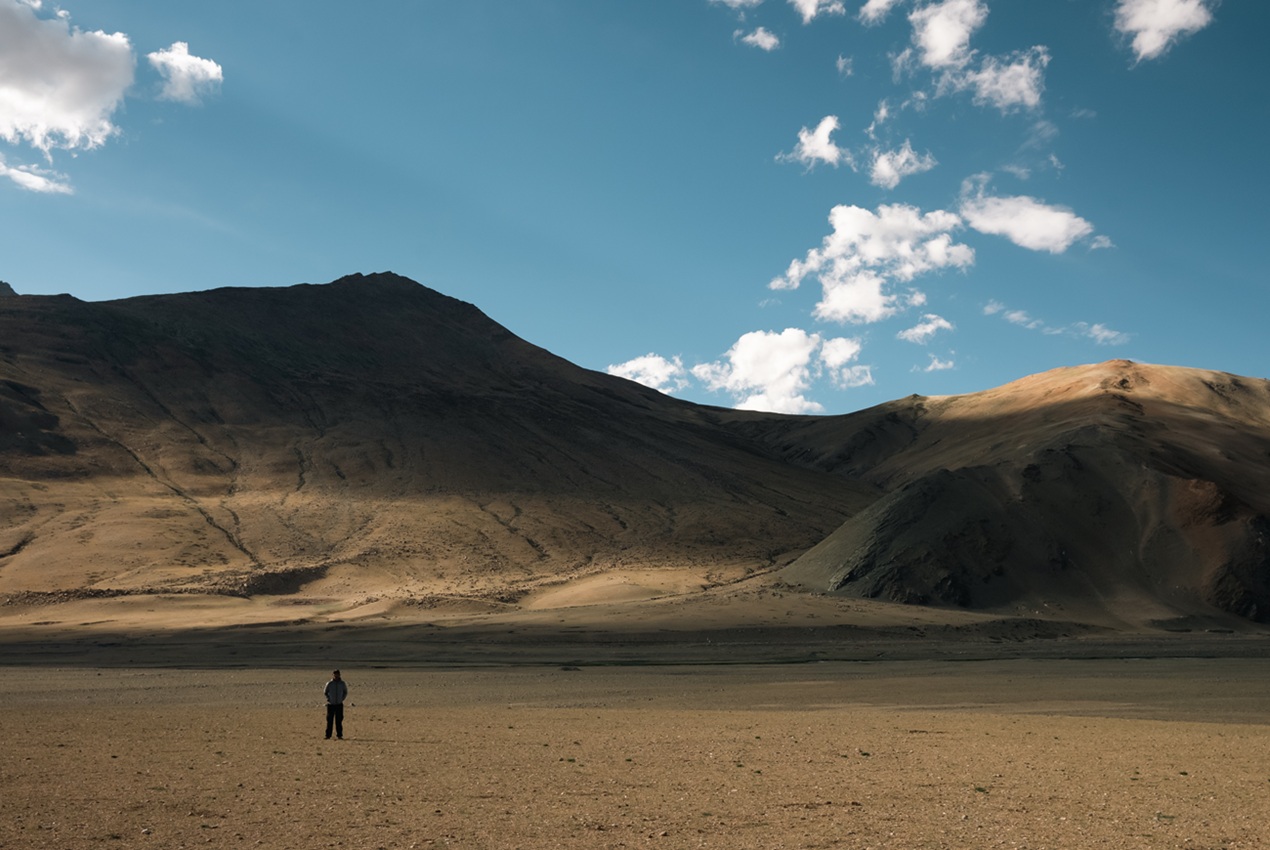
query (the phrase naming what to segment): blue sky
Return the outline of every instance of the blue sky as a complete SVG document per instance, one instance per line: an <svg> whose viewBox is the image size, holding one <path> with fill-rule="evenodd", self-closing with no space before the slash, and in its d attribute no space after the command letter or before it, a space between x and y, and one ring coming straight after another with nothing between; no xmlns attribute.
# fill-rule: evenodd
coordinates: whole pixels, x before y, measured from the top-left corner
<svg viewBox="0 0 1270 850"><path fill-rule="evenodd" d="M623 374L696 402L794 412L841 413L913 393L932 395L978 391L1048 368L1119 358L1266 375L1265 316L1270 315L1267 140L1270 136L1270 4L1243 0L440 0L352 4L321 0L184 4L116 0L0 1L0 275L21 293L70 293L87 301L218 287L325 282L351 272L395 271L477 306L522 337L586 367Z"/></svg>

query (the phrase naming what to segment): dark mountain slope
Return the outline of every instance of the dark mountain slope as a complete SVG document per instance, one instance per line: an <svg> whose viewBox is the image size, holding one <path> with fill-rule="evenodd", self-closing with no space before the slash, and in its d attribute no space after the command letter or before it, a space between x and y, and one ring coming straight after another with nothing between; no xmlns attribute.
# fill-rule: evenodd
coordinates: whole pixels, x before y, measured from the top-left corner
<svg viewBox="0 0 1270 850"><path fill-rule="evenodd" d="M1270 620L1270 384L1219 373L1114 361L1094 366L1055 370L985 392L957 397L904 400L834 422L795 423L768 437L771 443L804 464L875 483L889 493L788 568L790 579L839 592L900 600L1080 615L1092 607L1111 609L1130 619L1168 621L1220 609L1258 620Z"/></svg>
<svg viewBox="0 0 1270 850"><path fill-rule="evenodd" d="M88 305L67 297L7 299L0 308L0 470L6 523L0 541L0 588L8 591L57 587L263 587L261 576L301 569L306 578L337 564L391 571L406 584L440 573L465 573L476 592L611 563L723 562L765 565L781 553L811 545L872 496L872 488L783 463L716 422L713 410L684 404L630 382L581 369L517 338L475 308L387 273L289 289L228 289ZM82 566L49 570L51 559Z"/></svg>

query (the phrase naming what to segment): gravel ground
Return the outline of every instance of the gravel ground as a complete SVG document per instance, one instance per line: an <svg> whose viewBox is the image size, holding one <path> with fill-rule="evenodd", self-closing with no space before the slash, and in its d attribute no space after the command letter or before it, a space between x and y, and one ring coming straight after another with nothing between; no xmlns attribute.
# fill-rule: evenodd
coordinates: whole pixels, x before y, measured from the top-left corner
<svg viewBox="0 0 1270 850"><path fill-rule="evenodd" d="M1253 659L1029 660L691 667L463 670L344 669L351 688L344 741L322 740L324 669L6 669L9 737L0 764L0 848L250 847L287 848L798 848L1251 848L1264 847L1270 795L1270 662Z"/></svg>

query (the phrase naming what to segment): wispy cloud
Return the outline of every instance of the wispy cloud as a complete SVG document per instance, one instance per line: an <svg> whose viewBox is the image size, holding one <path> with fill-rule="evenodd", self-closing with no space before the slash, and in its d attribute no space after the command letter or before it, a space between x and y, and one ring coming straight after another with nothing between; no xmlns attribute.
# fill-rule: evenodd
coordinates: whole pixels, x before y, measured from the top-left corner
<svg viewBox="0 0 1270 850"><path fill-rule="evenodd" d="M1074 332L1091 339L1100 345L1121 345L1130 341L1130 334L1114 330L1101 323L1089 324L1081 322L1071 326Z"/></svg>
<svg viewBox="0 0 1270 850"><path fill-rule="evenodd" d="M858 12L858 20L867 25L878 24L887 17L892 8L902 0L868 0Z"/></svg>
<svg viewBox="0 0 1270 850"><path fill-rule="evenodd" d="M1098 345L1122 345L1131 341L1131 334L1114 330L1101 323L1078 322L1062 326L1054 326L1030 315L1027 311L1007 308L1001 301L991 300L983 307L983 314L989 316L998 316L1005 321L1025 329L1036 331L1049 336L1060 336L1077 337L1091 340Z"/></svg>
<svg viewBox="0 0 1270 850"><path fill-rule="evenodd" d="M179 41L163 50L147 54L147 59L165 80L160 98L190 104L198 104L202 97L217 90L223 80L223 69L216 62L189 54L188 43Z"/></svg>
<svg viewBox="0 0 1270 850"><path fill-rule="evenodd" d="M919 155L913 149L910 141L906 139L899 149L887 151L875 148L870 173L870 181L873 185L888 189L895 189L904 177L928 171L937 165L935 158L929 153ZM870 132L875 128L876 119L875 124L870 126Z"/></svg>
<svg viewBox="0 0 1270 850"><path fill-rule="evenodd" d="M910 328L900 331L896 337L901 340L923 345L929 343L936 333L942 330L950 331L954 329L953 324L941 316L934 314L926 314L918 324Z"/></svg>
<svg viewBox="0 0 1270 850"><path fill-rule="evenodd" d="M1137 62L1162 56L1178 41L1203 29L1212 22L1215 0L1119 0L1115 10L1115 30L1127 36L1131 36L1131 46Z"/></svg>
<svg viewBox="0 0 1270 850"><path fill-rule="evenodd" d="M955 368L955 361L951 360L944 360L933 354L929 354L930 359L928 364L919 370L925 373L950 370Z"/></svg>
<svg viewBox="0 0 1270 850"><path fill-rule="evenodd" d="M26 190L46 194L72 194L73 191L66 176L50 170L28 165L9 166L2 155L0 158L0 177L7 178L20 187Z"/></svg>
<svg viewBox="0 0 1270 850"><path fill-rule="evenodd" d="M711 3L724 5L735 10L743 10L749 8L754 8L762 4L765 0L710 0Z"/></svg>
<svg viewBox="0 0 1270 850"><path fill-rule="evenodd" d="M802 17L804 24L809 23L819 15L840 15L845 14L845 8L842 0L788 0L789 4L794 7Z"/></svg>
<svg viewBox="0 0 1270 850"><path fill-rule="evenodd" d="M1039 106L1044 88L1043 72L1050 59L1047 48L1035 46L1027 50L1017 51L1003 60L986 56L979 67L951 78L957 86L971 90L977 103L993 106L1005 113L1016 108L1034 109Z"/></svg>

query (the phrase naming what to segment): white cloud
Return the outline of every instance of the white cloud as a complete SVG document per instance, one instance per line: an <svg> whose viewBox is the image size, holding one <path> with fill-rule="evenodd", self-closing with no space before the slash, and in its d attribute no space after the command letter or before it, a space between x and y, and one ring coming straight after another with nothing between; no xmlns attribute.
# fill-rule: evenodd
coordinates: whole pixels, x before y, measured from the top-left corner
<svg viewBox="0 0 1270 850"><path fill-rule="evenodd" d="M186 42L176 41L167 49L147 54L147 58L153 67L163 76L165 82L159 98L190 104L198 103L203 95L214 92L223 80L223 71L220 65L210 60L191 55Z"/></svg>
<svg viewBox="0 0 1270 850"><path fill-rule="evenodd" d="M820 361L835 387L846 389L875 384L870 366L854 363L863 349L860 339L839 337L827 340L823 344L820 354Z"/></svg>
<svg viewBox="0 0 1270 850"><path fill-rule="evenodd" d="M788 0L789 4L795 7L802 16L804 24L810 23L816 17L821 14L845 14L845 9L842 0Z"/></svg>
<svg viewBox="0 0 1270 850"><path fill-rule="evenodd" d="M867 25L879 24L901 0L867 0L858 13L859 20Z"/></svg>
<svg viewBox="0 0 1270 850"><path fill-rule="evenodd" d="M769 282L771 290L797 289L806 276L815 274L822 285L822 297L813 314L821 320L845 322L875 322L926 301L921 292L894 293L895 283L911 281L915 276L947 268L964 268L973 264L975 254L969 246L953 242L950 232L962 226L959 216L942 210L923 214L918 208L905 205L881 205L876 213L856 206L834 206L829 218L833 230L818 248L811 249L803 259L793 259L784 275Z"/></svg>
<svg viewBox="0 0 1270 850"><path fill-rule="evenodd" d="M1047 204L1028 196L997 197L984 195L985 176L979 175L967 181L963 186L963 197L960 212L969 226L983 233L1003 236L1017 245L1032 250L1063 253L1076 241L1091 235L1095 229L1092 224L1065 207Z"/></svg>
<svg viewBox="0 0 1270 850"><path fill-rule="evenodd" d="M898 339L918 344L927 344L939 330L953 330L954 326L947 320L935 314L926 314L918 324L897 334Z"/></svg>
<svg viewBox="0 0 1270 850"><path fill-rule="evenodd" d="M1090 250L1097 250L1114 248L1115 246L1112 240L1108 237L1104 235L1100 235L1093 238L1089 246Z"/></svg>
<svg viewBox="0 0 1270 850"><path fill-rule="evenodd" d="M1015 52L1004 61L991 57L985 57L977 70L971 70L954 78L957 86L973 90L976 103L991 105L1005 112L1017 107L1036 108L1039 104L1044 87L1043 72L1050 59L1047 49L1039 45L1028 50Z"/></svg>
<svg viewBox="0 0 1270 850"><path fill-rule="evenodd" d="M765 28L760 26L750 33L746 34L741 30L736 30L733 36L743 43L769 52L776 49L780 46L780 39Z"/></svg>
<svg viewBox="0 0 1270 850"><path fill-rule="evenodd" d="M846 57L839 55L835 63L839 76L848 77L853 75L853 59L850 57Z"/></svg>
<svg viewBox="0 0 1270 850"><path fill-rule="evenodd" d="M1181 38L1194 34L1210 24L1213 19L1212 10L1214 3L1207 0L1119 0L1115 13L1115 30L1132 38L1132 47L1137 61L1159 57Z"/></svg>
<svg viewBox="0 0 1270 850"><path fill-rule="evenodd" d="M840 163L852 164L850 152L840 147L832 141L831 136L839 127L839 119L835 116L831 115L823 118L814 130L804 127L798 132L798 144L792 152L778 155L779 160L800 162L812 169L817 163L826 163L835 167Z"/></svg>
<svg viewBox="0 0 1270 850"><path fill-rule="evenodd" d="M1100 323L1091 325L1081 322L1073 326L1073 331L1078 334L1094 340L1097 345L1120 345L1129 342L1130 338L1129 334L1113 330Z"/></svg>
<svg viewBox="0 0 1270 850"><path fill-rule="evenodd" d="M765 0L710 0L711 3L715 3L725 5L733 9L742 10L748 8L753 8L759 6Z"/></svg>
<svg viewBox="0 0 1270 850"><path fill-rule="evenodd" d="M134 79L134 56L127 36L121 33L87 32L71 27L66 15L44 20L35 15L39 5L11 0L0 0L0 137L10 143L24 142L48 154L52 148L87 149L98 147L118 131L111 119Z"/></svg>
<svg viewBox="0 0 1270 850"><path fill-rule="evenodd" d="M873 185L888 189L894 189L904 177L933 169L937 163L934 157L928 153L921 155L915 153L909 140L906 140L900 149L891 151L874 150L870 181Z"/></svg>
<svg viewBox="0 0 1270 850"><path fill-rule="evenodd" d="M949 233L961 226L961 220L955 213L939 210L924 214L918 208L901 204L879 206L877 213L852 205L839 205L832 208L829 219L833 232L825 237L821 247L810 250L803 260L793 260L785 275L772 281L772 289L795 289L807 274L832 272L847 274L864 269L874 269L899 280L908 281L920 274L951 266L962 267L973 264L974 252L968 246L953 243Z"/></svg>
<svg viewBox="0 0 1270 850"><path fill-rule="evenodd" d="M982 0L940 0L917 8L908 16L913 28L912 46L891 59L897 78L916 62L937 73L937 93L971 91L977 104L994 106L1004 112L1020 108L1035 108L1039 105L1044 86L1043 72L1050 59L1047 48L1040 46L1014 52L1004 57L987 56L975 63L976 51L970 48L971 37L987 20L989 9Z"/></svg>
<svg viewBox="0 0 1270 850"><path fill-rule="evenodd" d="M1034 330L1044 328L1044 322L1034 319L1024 310L1006 310L1001 316L1008 322L1023 327Z"/></svg>
<svg viewBox="0 0 1270 850"><path fill-rule="evenodd" d="M1000 302L992 300L983 309L984 315L998 315L1009 323L1050 336L1073 336L1092 340L1099 345L1123 345L1131 340L1130 334L1114 330L1101 323L1090 324L1085 322L1078 322L1065 326L1051 326L1022 310L1010 309Z"/></svg>
<svg viewBox="0 0 1270 850"><path fill-rule="evenodd" d="M670 359L651 353L619 364L609 365L607 369L608 374L632 380L649 387L668 394L684 389L687 385L687 373L679 357Z"/></svg>
<svg viewBox="0 0 1270 850"><path fill-rule="evenodd" d="M756 331L745 334L725 353L725 361L696 365L691 372L712 391L726 391L739 400L736 408L786 413L812 413L824 410L821 405L806 398L805 394L811 383L815 365L814 356L822 342L820 336L795 328L789 328L780 333Z"/></svg>
<svg viewBox="0 0 1270 850"><path fill-rule="evenodd" d="M951 360L942 360L933 354L930 354L930 362L921 371L928 373L939 371L949 370L955 368L955 362Z"/></svg>
<svg viewBox="0 0 1270 850"><path fill-rule="evenodd" d="M970 36L986 22L988 7L979 0L943 0L917 8L908 16L913 28L912 40L920 53L920 61L929 68L940 70L959 69L968 64L972 56L969 46Z"/></svg>
<svg viewBox="0 0 1270 850"><path fill-rule="evenodd" d="M0 155L0 177L7 178L23 189L39 193L54 194L72 194L73 190L65 176L46 169L28 165L10 166Z"/></svg>
<svg viewBox="0 0 1270 850"><path fill-rule="evenodd" d="M900 295L884 291L887 287L887 280L875 273L867 270L837 277L822 277L822 297L813 310L813 314L818 320L845 323L871 323L880 321L898 313L904 307Z"/></svg>

